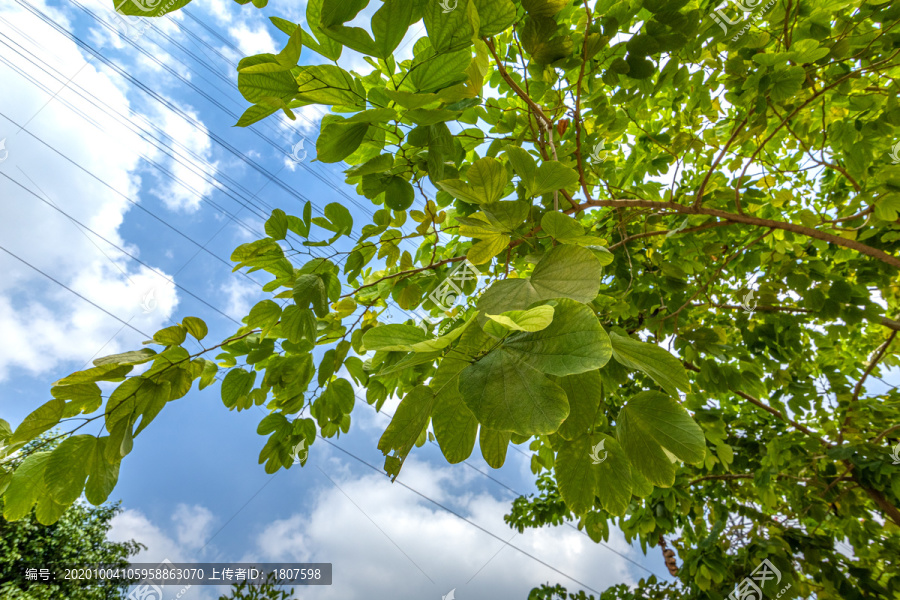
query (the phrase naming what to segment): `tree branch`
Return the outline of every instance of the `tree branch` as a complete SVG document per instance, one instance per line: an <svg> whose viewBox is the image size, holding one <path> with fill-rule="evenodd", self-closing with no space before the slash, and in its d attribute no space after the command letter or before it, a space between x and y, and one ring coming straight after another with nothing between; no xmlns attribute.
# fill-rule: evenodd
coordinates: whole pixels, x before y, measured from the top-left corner
<svg viewBox="0 0 900 600"><path fill-rule="evenodd" d="M679 203L628 199L630 200L601 200L587 201L576 208L582 210L593 207L638 208L652 208L656 210L667 209L675 212L689 214L699 214L713 216L733 222L788 231L809 237L829 242L842 247L849 248L900 269L900 259L883 251L861 243L855 240L848 239L797 224L732 213L716 209L683 205Z"/></svg>

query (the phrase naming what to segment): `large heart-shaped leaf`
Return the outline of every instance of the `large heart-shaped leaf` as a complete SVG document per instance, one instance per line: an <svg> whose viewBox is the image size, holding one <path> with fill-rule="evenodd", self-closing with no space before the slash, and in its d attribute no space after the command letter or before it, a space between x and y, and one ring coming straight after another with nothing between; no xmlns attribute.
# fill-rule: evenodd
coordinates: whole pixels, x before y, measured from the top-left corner
<svg viewBox="0 0 900 600"><path fill-rule="evenodd" d="M691 464L701 463L705 456L705 440L703 432L682 406L669 395L654 391L644 391L629 400L618 415L616 435L634 467L651 483L661 487L670 487L674 483L676 467L671 456Z"/></svg>
<svg viewBox="0 0 900 600"><path fill-rule="evenodd" d="M556 431L569 412L568 402L562 388L549 380L538 370L530 366L506 349L497 349L460 373L459 389L464 401L483 426L500 431L509 431L525 435L549 434Z"/></svg>
<svg viewBox="0 0 900 600"><path fill-rule="evenodd" d="M502 347L541 372L559 376L570 375L598 369L607 363L612 353L612 349L609 338L591 309L585 305L569 299L558 299L556 305L553 320L549 326L539 331L519 333L509 336Z"/></svg>
<svg viewBox="0 0 900 600"><path fill-rule="evenodd" d="M686 392L690 391L690 384L686 370L681 361L662 348L655 344L640 342L613 332L609 335L615 360L624 366L642 371L649 376L673 396L678 396L678 390Z"/></svg>

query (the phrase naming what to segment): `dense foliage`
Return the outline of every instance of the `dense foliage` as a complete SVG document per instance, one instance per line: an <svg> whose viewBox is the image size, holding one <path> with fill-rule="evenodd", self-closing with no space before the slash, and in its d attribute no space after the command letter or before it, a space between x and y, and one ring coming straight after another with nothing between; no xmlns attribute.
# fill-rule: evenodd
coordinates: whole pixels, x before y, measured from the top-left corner
<svg viewBox="0 0 900 600"><path fill-rule="evenodd" d="M107 504L95 507L79 501L68 508L54 524L40 524L33 513L15 521L8 521L0 516L0 599L7 600L117 600L125 597L127 583L115 580L93 581L87 584L73 580L60 580L49 583L26 581L25 568L53 567L54 573L61 564L73 566L97 564L128 566L128 559L141 550L142 545L133 541L121 543L108 541L107 534L111 527L111 519L121 511L120 506ZM43 440L39 439L26 446L11 462L16 466ZM0 421L0 429L5 422Z"/></svg>
<svg viewBox="0 0 900 600"><path fill-rule="evenodd" d="M309 0L305 26L272 17L287 39L282 52L245 57L238 65L240 91L250 104L239 126L312 104L330 105L316 144L318 161L347 163L346 182L378 210L361 228L341 203L291 216L277 209L266 224L267 237L235 249L235 268L268 273L267 294L232 337L192 355L185 338L204 339L207 326L194 316L156 333L148 348L102 359L52 385L52 399L6 436L8 450L80 414L105 421L107 435L76 434L1 476L7 519L22 519L35 504L39 521L52 522L83 493L93 503L104 502L135 439L166 405L223 373L222 400L228 409L266 408L258 433L268 437L259 457L268 472L292 465L292 448L349 431L355 384L365 388L365 401L379 409L393 394L403 399L378 444L395 478L411 451L433 434L449 463L465 461L477 445L491 467L503 465L509 444L529 444L541 495L517 500L507 520L520 529L573 518L594 540L608 539L613 524L649 551L654 545L677 579L609 589L603 598L662 597L725 598L765 561L780 573L762 586L768 596L841 599L898 597L900 576L892 566L900 550L900 472L890 456L900 428L896 388L871 384L897 364L900 246L900 5L884 0L749 0L722 8L705 0L383 0L366 28L348 25L370 0ZM338 64L345 47L365 55L368 72L349 72ZM425 26L407 61L394 56L402 41L419 21ZM391 307L428 314L435 323L384 314ZM97 381L121 382L104 404ZM297 65L306 50L328 63Z"/></svg>

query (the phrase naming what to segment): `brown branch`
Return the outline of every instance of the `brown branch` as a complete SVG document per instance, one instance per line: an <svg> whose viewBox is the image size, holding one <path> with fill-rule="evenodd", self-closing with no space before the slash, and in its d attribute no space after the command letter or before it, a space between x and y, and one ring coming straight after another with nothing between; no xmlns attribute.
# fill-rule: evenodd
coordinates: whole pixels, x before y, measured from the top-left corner
<svg viewBox="0 0 900 600"><path fill-rule="evenodd" d="M373 282L361 286L355 290L341 296L343 298L354 295L363 289L374 286L383 281L398 277L405 277L424 271L433 269L449 263L465 260L467 256L460 256L444 260L421 268L404 271L385 276Z"/></svg>
<svg viewBox="0 0 900 600"><path fill-rule="evenodd" d="M749 117L745 117L741 122L734 130L731 136L722 149L720 153L708 170L699 188L693 204L696 207L700 206L703 194L710 178L715 169L721 161L730 146L734 141Z"/></svg>
<svg viewBox="0 0 900 600"><path fill-rule="evenodd" d="M862 376L855 386L843 421L838 436L838 440L842 441L844 432L849 425L854 407L858 402L860 393L865 382L869 375L880 360L882 359L888 348L898 334L897 330L892 331L887 340L880 345L873 354Z"/></svg>
<svg viewBox="0 0 900 600"><path fill-rule="evenodd" d="M576 140L575 153L578 167L580 183L586 199L590 201L592 198L589 192L584 173L583 157L581 148L582 138L582 125L581 106L582 86L588 60L587 55L589 32L592 22L592 15L589 7L588 2L584 2L584 7L587 21L585 26L583 47L582 50L582 62L577 83L577 92L575 102L575 114Z"/></svg>
<svg viewBox="0 0 900 600"><path fill-rule="evenodd" d="M773 305L768 306L757 306L753 311L768 312L779 312L802 313L808 314L817 312L812 310L795 307ZM894 331L900 331L900 322L883 316L878 319L879 324ZM719 308L739 310L746 310L743 306L739 305L719 304L696 304L690 306L694 308L705 306L709 306L715 308Z"/></svg>
<svg viewBox="0 0 900 600"><path fill-rule="evenodd" d="M747 171L756 158L768 142L771 141L781 128L785 126L787 122L817 98L830 89L839 86L847 80L865 71L873 69L891 61L897 55L897 51L893 55L881 61L845 74L830 84L815 92L805 101L799 105L786 117L782 121L757 148L751 156L749 161L744 167L735 184L736 200L739 195L741 183ZM898 264L893 266L900 266L900 260Z"/></svg>
<svg viewBox="0 0 900 600"><path fill-rule="evenodd" d="M861 482L855 474L850 476L869 496L891 519L896 525L900 526L900 510L888 501L880 491L868 487Z"/></svg>
<svg viewBox="0 0 900 600"><path fill-rule="evenodd" d="M718 222L714 221L699 226L682 230L666 230L645 232L626 237L626 238L608 247L608 250L612 251L622 245L630 241L637 239L654 236L665 235L672 233L686 234L722 226L730 225L730 222Z"/></svg>
<svg viewBox="0 0 900 600"><path fill-rule="evenodd" d="M482 38L492 55L498 68L500 75L519 97L524 100L529 107L540 119L546 128L552 127L552 122L544 113L540 106L531 99L530 97L511 77L497 53L493 40L489 38Z"/></svg>
<svg viewBox="0 0 900 600"><path fill-rule="evenodd" d="M900 269L900 259L883 251L861 243L855 240L848 239L797 224L750 216L743 214L737 214L715 209L682 205L678 203L631 199L627 200L600 200L588 201L578 206L580 210L593 207L605 207L626 208L630 207L645 208L652 208L656 210L667 209L675 212L687 214L700 214L718 217L728 221L788 231L809 237L826 241L842 247L849 248Z"/></svg>
<svg viewBox="0 0 900 600"><path fill-rule="evenodd" d="M708 475L697 478L689 482L688 485L693 485L702 481L715 480L726 480L749 479L754 479L754 474L721 474L719 475ZM799 481L807 482L814 481L809 478L798 477L793 475L781 474L777 474L776 477L782 479L791 479Z"/></svg>
<svg viewBox="0 0 900 600"><path fill-rule="evenodd" d="M821 438L814 432L805 426L789 418L780 411L745 393L737 390L730 390L735 394L748 401L765 411L775 416L800 431L819 441L828 448L834 445Z"/></svg>

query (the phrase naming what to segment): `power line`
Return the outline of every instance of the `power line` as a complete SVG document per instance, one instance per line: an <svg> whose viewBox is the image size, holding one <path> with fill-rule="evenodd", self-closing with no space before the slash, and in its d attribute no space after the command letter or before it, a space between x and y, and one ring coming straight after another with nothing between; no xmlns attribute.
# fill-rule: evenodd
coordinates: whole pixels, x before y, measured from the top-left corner
<svg viewBox="0 0 900 600"><path fill-rule="evenodd" d="M216 254L206 248L189 236L139 203L113 187L108 183L43 140L31 132L26 130L26 133L40 143L73 165L116 194L164 225L208 254L227 267L231 270L232 265ZM241 271L241 275L258 285L263 285L253 279L247 274ZM1 111L0 116L8 120L14 125L19 125Z"/></svg>
<svg viewBox="0 0 900 600"><path fill-rule="evenodd" d="M516 495L524 497L523 493L518 491L503 483L472 465L467 460L462 463L467 466ZM596 542L601 546L618 555L629 562L653 575L654 574L651 570L616 550L604 542ZM585 531L579 529L571 523L566 521L566 525L584 535L590 537ZM509 446L524 456L528 457L529 455L518 448L514 443ZM372 407L377 413L392 419L393 416L386 412L379 411L373 405ZM358 400L365 401L358 396L354 389L354 394ZM432 444L440 446L436 442L431 441Z"/></svg>
<svg viewBox="0 0 900 600"><path fill-rule="evenodd" d="M179 289L226 318L240 326L244 325L243 324L176 282L170 279L146 263L117 245L70 215L66 212L44 199L38 194L18 181L14 179L4 172L0 172L1 175L42 202L54 209L87 231L91 233L111 246L174 285Z"/></svg>
<svg viewBox="0 0 900 600"><path fill-rule="evenodd" d="M37 267L26 261L14 253L0 245L0 249L40 274L103 312L134 331L149 339L152 337L131 325L127 322L110 312L51 276Z"/></svg>
<svg viewBox="0 0 900 600"><path fill-rule="evenodd" d="M600 592L556 568L542 560L496 535L464 516L456 512L412 487L395 478L394 482L460 519L506 545L566 578L591 591L600 594ZM340 451L380 474L384 474L381 469L371 464L327 439L320 436L323 441Z"/></svg>

